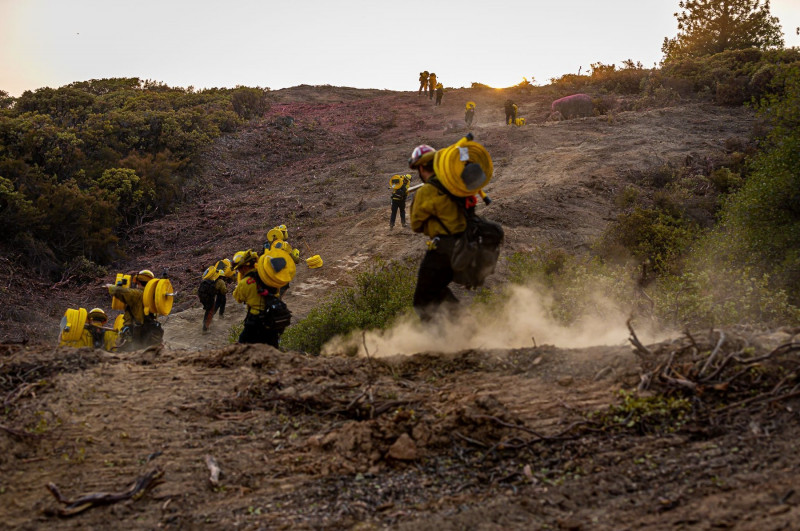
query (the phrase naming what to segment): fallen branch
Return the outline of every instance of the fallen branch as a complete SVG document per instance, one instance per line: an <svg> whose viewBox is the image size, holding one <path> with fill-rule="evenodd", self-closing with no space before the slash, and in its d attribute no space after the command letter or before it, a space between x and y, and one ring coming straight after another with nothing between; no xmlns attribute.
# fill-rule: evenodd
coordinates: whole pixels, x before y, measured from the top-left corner
<svg viewBox="0 0 800 531"><path fill-rule="evenodd" d="M471 444L484 448L490 447L486 444L482 442L468 437L464 435L457 431L454 432L454 436L455 435L461 439Z"/></svg>
<svg viewBox="0 0 800 531"><path fill-rule="evenodd" d="M23 383L7 395L3 401L3 407L8 407L21 398L26 394L30 392L35 397L35 389L44 385L43 380L30 383Z"/></svg>
<svg viewBox="0 0 800 531"><path fill-rule="evenodd" d="M765 393L739 401L713 411L714 414L718 414L742 406L761 403L772 403L800 396L800 391L795 391L779 396L774 396L770 393Z"/></svg>
<svg viewBox="0 0 800 531"><path fill-rule="evenodd" d="M720 331L720 336L718 341L714 349L708 357L699 372L697 376L699 379L703 374L710 365L718 353L722 345L725 341L726 337L723 331Z"/></svg>
<svg viewBox="0 0 800 531"><path fill-rule="evenodd" d="M74 500L69 500L63 496L57 486L53 483L48 483L46 487L59 503L66 506L57 510L58 516L66 517L78 514L90 508L98 506L111 504L129 499L137 500L149 489L161 483L161 479L164 473L160 468L156 468L145 475L137 479L133 485L127 490L120 493L95 493L80 497Z"/></svg>
<svg viewBox="0 0 800 531"><path fill-rule="evenodd" d="M652 352L639 341L631 324L631 317L625 322L628 328L630 333L629 341L636 347L635 353L640 357L645 354L652 357Z"/></svg>

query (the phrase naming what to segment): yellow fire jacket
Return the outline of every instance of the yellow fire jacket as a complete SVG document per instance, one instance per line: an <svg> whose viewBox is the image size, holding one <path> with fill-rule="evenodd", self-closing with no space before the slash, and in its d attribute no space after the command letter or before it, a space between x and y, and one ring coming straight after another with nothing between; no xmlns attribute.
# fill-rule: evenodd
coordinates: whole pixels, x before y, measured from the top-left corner
<svg viewBox="0 0 800 531"><path fill-rule="evenodd" d="M430 181L422 186L416 193L412 201L410 212L411 229L415 232L421 232L431 238L442 235L454 234L463 232L466 228L466 219L453 199L431 184Z"/></svg>
<svg viewBox="0 0 800 531"><path fill-rule="evenodd" d="M226 295L228 290L227 284L225 282L222 276L219 276L215 282L214 288L216 293L220 295Z"/></svg>
<svg viewBox="0 0 800 531"><path fill-rule="evenodd" d="M264 309L265 305L264 297L259 294L259 287L254 275L259 274L255 271L251 271L240 280L233 292L233 297L237 302L246 304L248 308L248 312L257 316Z"/></svg>
<svg viewBox="0 0 800 531"><path fill-rule="evenodd" d="M143 324L145 320L143 298L143 290L136 288L128 288L120 286L112 286L108 288L111 295L116 297L122 301L125 305L123 321L123 326L130 326L134 324Z"/></svg>

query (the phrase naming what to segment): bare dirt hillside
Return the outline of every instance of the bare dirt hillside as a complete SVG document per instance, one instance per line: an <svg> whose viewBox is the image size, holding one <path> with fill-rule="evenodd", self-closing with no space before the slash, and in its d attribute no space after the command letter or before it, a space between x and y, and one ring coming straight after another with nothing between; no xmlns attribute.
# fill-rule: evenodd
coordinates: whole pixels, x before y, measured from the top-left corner
<svg viewBox="0 0 800 531"><path fill-rule="evenodd" d="M505 127L501 108L508 91L448 90L441 108L414 93L303 86L274 92L271 110L235 135L220 139L204 157L197 190L182 210L138 229L125 243L128 259L116 265L119 271L167 268L178 293L162 347L126 354L54 347L57 323L65 307L109 306L102 279L87 287L30 279L11 259L3 261L8 318L0 324L0 399L0 520L11 528L72 527L190 528L609 529L793 529L800 515L796 498L796 405L783 395L790 377L772 383L774 394L745 404L764 408L705 420L668 435L611 430L595 418L652 370L643 354L632 354L624 324L607 322L610 337L589 336L588 347L569 348L568 338L495 349L485 341L465 346L457 342L409 351L386 342L369 356L310 356L230 343L231 328L244 314L235 304L203 334L195 288L205 267L242 249L260 247L270 227L285 222L293 244L307 256L320 253L325 263L319 270L301 266L285 300L299 318L376 256L391 259L422 256L425 238L406 229L389 230L388 177L405 169L409 151L420 142L443 148L463 136L463 107L471 99L478 107L473 133L491 152L497 173L487 191L495 201L481 210L506 228L505 255L545 243L575 251L588 249L618 211L615 200L626 186L654 194L650 177L665 165L713 167L733 149L748 144L755 119L749 110L696 103L552 123L544 121L551 98L541 93L512 93L529 126ZM734 356L772 356L778 345L793 344L794 329L768 333L747 329L738 343L713 334L661 343L672 357L718 349L717 363L735 366ZM155 479L134 498L59 517L60 505L45 486L52 482L66 499L94 493L121 493L146 474ZM504 282L503 264L491 282ZM733 393L733 386L708 391Z"/></svg>

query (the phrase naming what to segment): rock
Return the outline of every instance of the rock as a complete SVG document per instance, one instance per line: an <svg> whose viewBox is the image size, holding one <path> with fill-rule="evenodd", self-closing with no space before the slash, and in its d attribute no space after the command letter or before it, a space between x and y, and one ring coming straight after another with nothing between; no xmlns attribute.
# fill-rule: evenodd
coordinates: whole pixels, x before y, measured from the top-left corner
<svg viewBox="0 0 800 531"><path fill-rule="evenodd" d="M278 396L285 397L289 397L293 396L297 394L297 391L295 387L291 386L289 387L278 391Z"/></svg>
<svg viewBox="0 0 800 531"><path fill-rule="evenodd" d="M388 452L388 456L394 459L407 461L411 461L417 459L418 455L417 447L415 443L408 434L404 433L393 443Z"/></svg>
<svg viewBox="0 0 800 531"><path fill-rule="evenodd" d="M561 377L557 382L558 384L564 387L568 387L572 385L574 382L574 380L572 376Z"/></svg>

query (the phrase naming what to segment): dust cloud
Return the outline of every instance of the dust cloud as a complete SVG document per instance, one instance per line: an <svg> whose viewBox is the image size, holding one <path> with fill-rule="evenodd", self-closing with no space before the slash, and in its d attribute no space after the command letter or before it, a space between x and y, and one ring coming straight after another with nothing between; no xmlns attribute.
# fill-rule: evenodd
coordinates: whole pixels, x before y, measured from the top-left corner
<svg viewBox="0 0 800 531"><path fill-rule="evenodd" d="M626 324L629 312L599 294L591 296L591 310L567 327L549 316L547 309L552 301L546 290L531 286L513 286L508 288L507 297L500 306L492 307L490 312L479 310L480 306L467 307L463 302L457 317L423 324L414 315L402 317L393 327L386 330L362 332L358 331L347 336L334 338L322 347L323 354L347 352L365 356L364 343L370 355L378 357L425 352L455 352L467 349L502 349L531 347L535 345L549 344L562 348L580 348L592 346L626 344L629 333Z"/></svg>

